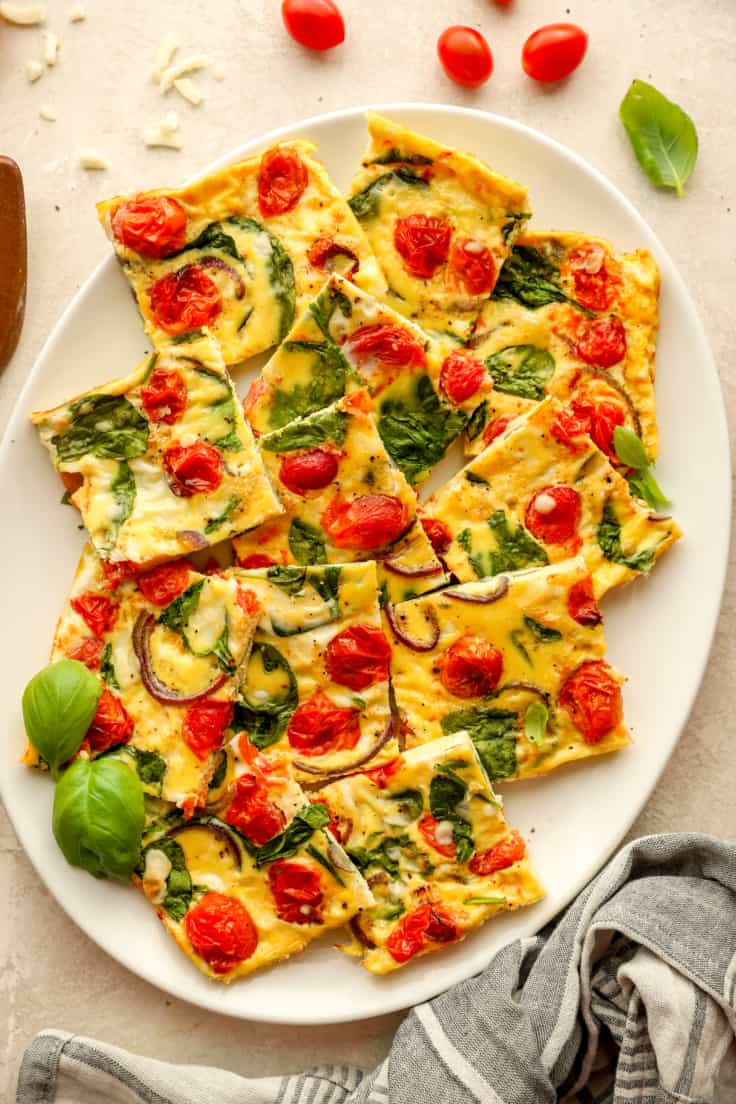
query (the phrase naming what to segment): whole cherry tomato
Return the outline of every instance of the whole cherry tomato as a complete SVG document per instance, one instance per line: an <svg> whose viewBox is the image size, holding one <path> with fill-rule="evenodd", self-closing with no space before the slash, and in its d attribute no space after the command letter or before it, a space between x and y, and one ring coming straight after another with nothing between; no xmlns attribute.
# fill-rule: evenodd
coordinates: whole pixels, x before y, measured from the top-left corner
<svg viewBox="0 0 736 1104"><path fill-rule="evenodd" d="M262 155L258 178L258 199L260 212L265 217L271 217L287 213L296 206L308 184L308 170L296 150L286 147L275 147Z"/></svg>
<svg viewBox="0 0 736 1104"><path fill-rule="evenodd" d="M238 777L233 798L225 814L225 820L256 846L261 846L279 834L285 828L286 818L279 806L269 800L267 787L260 783L254 774L247 772Z"/></svg>
<svg viewBox="0 0 736 1104"><path fill-rule="evenodd" d="M126 743L130 740L134 730L134 722L125 709L120 699L106 688L100 697L95 715L85 737L91 749L96 752L103 752L116 745Z"/></svg>
<svg viewBox="0 0 736 1104"><path fill-rule="evenodd" d="M568 712L575 726L582 732L585 743L595 745L622 722L622 703L620 687L614 676L611 667L603 660L585 662L565 681L559 695L559 705Z"/></svg>
<svg viewBox="0 0 736 1104"><path fill-rule="evenodd" d="M87 637L77 642L67 654L68 658L76 660L83 663L90 670L99 670L101 663L101 659L104 646L102 641L94 637Z"/></svg>
<svg viewBox="0 0 736 1104"><path fill-rule="evenodd" d="M417 828L427 843L435 850L444 857L451 858L455 857L456 853L456 845L453 838L447 842L442 842L437 839L437 832L440 822L434 816L427 814L420 819L417 824Z"/></svg>
<svg viewBox="0 0 736 1104"><path fill-rule="evenodd" d="M169 273L154 283L149 290L150 305L156 325L170 334L178 334L210 324L222 311L222 299L218 287L201 266L191 264Z"/></svg>
<svg viewBox="0 0 736 1104"><path fill-rule="evenodd" d="M429 540L435 553L439 556L445 555L452 541L452 534L449 528L444 522L429 516L420 516L420 522Z"/></svg>
<svg viewBox="0 0 736 1104"><path fill-rule="evenodd" d="M166 606L175 599L187 588L191 574L191 566L182 560L177 562L161 564L140 575L137 581L139 589L147 600L157 605Z"/></svg>
<svg viewBox="0 0 736 1104"><path fill-rule="evenodd" d="M326 448L316 447L305 451L288 455L282 460L279 473L279 478L282 484L294 493L303 496L310 490L322 489L332 483L338 473L338 461L334 452Z"/></svg>
<svg viewBox="0 0 736 1104"><path fill-rule="evenodd" d="M187 219L184 210L174 198L163 196L153 196L130 200L120 204L112 214L111 225L115 239L142 256L153 258L161 258L179 250L185 245Z"/></svg>
<svg viewBox="0 0 736 1104"><path fill-rule="evenodd" d="M576 302L590 310L603 311L608 309L620 283L620 275L613 270L615 262L599 242L585 242L569 253L564 262L563 271L566 275L571 275L574 283Z"/></svg>
<svg viewBox="0 0 736 1104"><path fill-rule="evenodd" d="M295 710L290 719L287 730L287 736L290 746L305 756L321 755L333 751L354 748L360 737L359 711L354 708L337 706L322 690L317 690Z"/></svg>
<svg viewBox="0 0 736 1104"><path fill-rule="evenodd" d="M409 523L409 514L406 505L397 497L381 494L367 494L348 501L337 494L330 502L322 515L321 524L333 545L340 549L363 550L379 548L396 540L406 529Z"/></svg>
<svg viewBox="0 0 736 1104"><path fill-rule="evenodd" d="M496 281L496 264L491 250L483 243L473 238L462 238L453 243L450 259L450 269L463 286L468 295L477 296L489 294L494 288Z"/></svg>
<svg viewBox="0 0 736 1104"><path fill-rule="evenodd" d="M474 855L469 862L469 868L475 874L481 876L487 876L510 866L524 857L526 850L524 842L518 832L513 830L507 838L488 850Z"/></svg>
<svg viewBox="0 0 736 1104"><path fill-rule="evenodd" d="M466 634L447 649L439 660L440 680L449 693L457 697L464 698L481 697L492 693L499 683L503 670L503 654L483 637L470 634Z"/></svg>
<svg viewBox="0 0 736 1104"><path fill-rule="evenodd" d="M394 231L394 245L402 260L406 271L411 275L421 280L431 279L437 270L447 261L452 233L452 227L447 219L416 213L397 220Z"/></svg>
<svg viewBox="0 0 736 1104"><path fill-rule="evenodd" d="M571 618L584 626L594 626L600 624L603 619L594 594L592 577L588 576L580 580L572 586L568 594L567 608Z"/></svg>
<svg viewBox="0 0 736 1104"><path fill-rule="evenodd" d="M231 723L233 715L233 706L231 702L205 699L194 703L186 711L182 724L182 738L198 759L204 761L210 753L221 746L225 731Z"/></svg>
<svg viewBox="0 0 736 1104"><path fill-rule="evenodd" d="M522 65L526 74L537 81L545 83L559 80L567 76L579 66L585 55L588 43L588 36L579 26L567 23L557 23L544 26L533 32L525 42L522 52Z"/></svg>
<svg viewBox="0 0 736 1104"><path fill-rule="evenodd" d="M342 43L345 37L345 30L343 17L333 0L282 0L282 17L288 33L298 43L310 49L318 51L328 50Z"/></svg>
<svg viewBox="0 0 736 1104"><path fill-rule="evenodd" d="M486 376L486 370L483 362L471 353L463 350L452 351L444 360L440 372L440 387L450 401L455 404L459 404L468 399L480 388Z"/></svg>
<svg viewBox="0 0 736 1104"><path fill-rule="evenodd" d="M459 939L460 932L448 909L441 905L425 904L404 915L384 945L396 962L405 963L433 943L442 944Z"/></svg>
<svg viewBox="0 0 736 1104"><path fill-rule="evenodd" d="M320 874L316 868L301 861L280 860L272 864L269 869L269 886L274 899L278 917L285 922L296 924L321 923L320 910L324 896L321 886Z"/></svg>
<svg viewBox="0 0 736 1104"><path fill-rule="evenodd" d="M437 45L438 57L448 77L457 83L472 88L478 87L489 79L493 70L493 57L487 41L481 33L471 27L456 25L448 28L440 35Z"/></svg>
<svg viewBox="0 0 736 1104"><path fill-rule="evenodd" d="M605 367L610 367L620 362L626 356L627 346L626 331L619 318L613 315L606 318L601 318L590 321L585 327L577 343L576 350L581 359L589 364Z"/></svg>
<svg viewBox="0 0 736 1104"><path fill-rule="evenodd" d="M237 899L209 890L185 915L183 925L186 934L194 950L211 968L216 974L226 974L253 955L258 945L258 933L251 917L244 905Z"/></svg>
<svg viewBox="0 0 736 1104"><path fill-rule="evenodd" d="M564 544L575 535L581 517L581 505L579 493L572 488L562 484L556 484L544 488L534 494L527 507L525 515L525 525L536 539L545 543L556 544Z"/></svg>
<svg viewBox="0 0 736 1104"><path fill-rule="evenodd" d="M356 691L361 691L377 682L388 680L391 655L391 647L383 632L378 627L361 624L355 624L338 633L330 640L325 651L325 665L327 673L332 681Z"/></svg>
<svg viewBox="0 0 736 1104"><path fill-rule="evenodd" d="M190 497L198 493L210 493L217 489L222 481L224 468L222 459L216 448L203 440L199 440L185 447L175 442L167 448L163 456L163 466L169 477L169 485L173 493L180 497Z"/></svg>
<svg viewBox="0 0 736 1104"><path fill-rule="evenodd" d="M182 417L187 405L187 389L183 378L179 372L173 369L155 369L148 381L141 389L141 401L146 414L151 421L172 425Z"/></svg>
<svg viewBox="0 0 736 1104"><path fill-rule="evenodd" d="M106 595L92 592L87 592L71 599L71 606L84 620L94 635L100 637L113 627L118 613L119 603L114 601Z"/></svg>
<svg viewBox="0 0 736 1104"><path fill-rule="evenodd" d="M345 348L360 362L364 359L375 358L383 367L419 367L426 363L425 349L415 336L402 327L397 325L376 323L362 326L354 332Z"/></svg>

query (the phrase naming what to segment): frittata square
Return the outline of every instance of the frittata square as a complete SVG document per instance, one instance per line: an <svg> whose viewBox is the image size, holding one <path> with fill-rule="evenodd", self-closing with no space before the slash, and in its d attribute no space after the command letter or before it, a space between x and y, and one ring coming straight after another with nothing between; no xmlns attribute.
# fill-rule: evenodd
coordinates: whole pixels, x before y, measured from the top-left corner
<svg viewBox="0 0 736 1104"><path fill-rule="evenodd" d="M472 460L425 503L425 523L439 528L443 542L443 559L461 582L523 567L560 561L581 552L593 577L595 597L650 571L657 559L683 534L674 519L654 514L630 492L626 479L614 469L584 430L570 423L560 405L550 397L516 420L477 457Z"/></svg>
<svg viewBox="0 0 736 1104"><path fill-rule="evenodd" d="M207 335L186 344L172 344L144 359L129 376L100 386L49 411L33 413L32 418L65 483L99 554L111 562L129 561L139 565L186 555L280 514L283 510L269 481L240 404L215 342Z"/></svg>
<svg viewBox="0 0 736 1104"><path fill-rule="evenodd" d="M660 275L650 252L617 253L607 240L575 232L524 232L503 268L492 298L485 304L470 345L494 382L494 388L474 422L474 437L467 442L470 453L477 453L515 417L549 394L559 399L615 465L619 463L612 443L616 425L628 425L642 440L650 460L656 458L658 445L654 387Z"/></svg>
<svg viewBox="0 0 736 1104"><path fill-rule="evenodd" d="M469 732L491 781L542 775L565 763L619 749L631 742L622 717L621 675L604 660L606 648L600 613L593 597L592 581L584 560L580 557L545 567L509 573L447 589L401 604L390 611L392 630L392 689L410 748L455 732Z"/></svg>
<svg viewBox="0 0 736 1104"><path fill-rule="evenodd" d="M460 152L410 130L370 111L367 118L371 143L351 188L350 205L364 228L389 285L389 302L398 310L425 326L465 337L485 299L491 294L502 266L530 210L526 188L496 172L474 156Z"/></svg>
<svg viewBox="0 0 736 1104"><path fill-rule="evenodd" d="M493 792L468 733L459 732L407 752L383 770L357 775L334 783L319 793L330 813L332 830L366 878L375 898L375 905L360 912L350 925L356 942L347 951L361 955L364 967L380 975L396 969L420 955L433 952L459 940L496 914L532 904L544 895L532 871L523 839L506 825L502 801Z"/></svg>
<svg viewBox="0 0 736 1104"><path fill-rule="evenodd" d="M332 270L345 271L355 283L380 296L386 285L360 226L323 166L311 156L315 147L309 142L295 141L277 145L263 154L217 171L180 189L162 189L114 198L97 205L99 218L134 289L145 325L156 345L172 336L182 338L207 325L220 345L226 364L235 364L278 343Z"/></svg>

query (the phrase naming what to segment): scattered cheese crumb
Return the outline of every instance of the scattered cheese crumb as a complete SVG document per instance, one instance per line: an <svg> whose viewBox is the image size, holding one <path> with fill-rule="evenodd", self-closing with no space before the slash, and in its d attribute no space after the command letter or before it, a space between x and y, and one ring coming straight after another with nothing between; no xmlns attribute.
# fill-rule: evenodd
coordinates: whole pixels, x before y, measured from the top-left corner
<svg viewBox="0 0 736 1104"><path fill-rule="evenodd" d="M55 66L57 59L60 46L59 40L54 32L46 30L42 32L43 52L45 62L47 66L51 67Z"/></svg>
<svg viewBox="0 0 736 1104"><path fill-rule="evenodd" d="M110 165L106 158L93 150L85 150L80 152L79 163L82 168L88 171L104 171L109 169Z"/></svg>
<svg viewBox="0 0 736 1104"><path fill-rule="evenodd" d="M175 112L169 112L159 124L146 126L142 132L142 138L145 145L150 148L160 147L178 150L182 148L183 143L181 137L178 133L179 125L179 119Z"/></svg>
<svg viewBox="0 0 736 1104"><path fill-rule="evenodd" d="M46 121L53 122L57 121L57 114L54 108L49 105L42 105L39 111L40 118Z"/></svg>
<svg viewBox="0 0 736 1104"><path fill-rule="evenodd" d="M179 118L176 112L172 110L160 121L160 129L165 133L173 133L177 131L180 125Z"/></svg>
<svg viewBox="0 0 736 1104"><path fill-rule="evenodd" d="M203 101L205 97L194 81L187 77L183 77L174 81L173 87L186 101L195 106L199 106Z"/></svg>
<svg viewBox="0 0 736 1104"><path fill-rule="evenodd" d="M162 94L167 93L173 86L175 81L181 77L193 72L197 71L210 65L210 59L204 55L191 55L179 62L168 66L161 75L159 83L159 88Z"/></svg>
<svg viewBox="0 0 736 1104"><path fill-rule="evenodd" d="M160 80L164 72L171 64L173 58L182 43L179 35L173 32L168 32L163 38L157 52L152 73L152 78L157 84Z"/></svg>
<svg viewBox="0 0 736 1104"><path fill-rule="evenodd" d="M28 81L33 83L39 79L43 74L45 70L44 65L36 59L29 59L26 63L25 70Z"/></svg>
<svg viewBox="0 0 736 1104"><path fill-rule="evenodd" d="M68 18L71 23L80 22L86 20L86 11L84 7L81 3L77 3L70 9Z"/></svg>
<svg viewBox="0 0 736 1104"><path fill-rule="evenodd" d="M213 68L212 72L214 77L219 81L223 81L226 75L224 67L218 62Z"/></svg>
<svg viewBox="0 0 736 1104"><path fill-rule="evenodd" d="M21 26L32 26L44 23L46 18L46 7L42 4L20 4L8 1L0 3L0 17L11 23Z"/></svg>

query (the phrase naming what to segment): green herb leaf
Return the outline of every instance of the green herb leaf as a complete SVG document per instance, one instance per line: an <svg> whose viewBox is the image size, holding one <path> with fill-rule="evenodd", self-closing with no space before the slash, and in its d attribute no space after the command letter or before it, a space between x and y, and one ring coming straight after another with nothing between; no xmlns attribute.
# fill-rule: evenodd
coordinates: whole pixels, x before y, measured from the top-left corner
<svg viewBox="0 0 736 1104"><path fill-rule="evenodd" d="M623 551L621 540L621 526L609 499L604 506L602 518L596 532L597 541L605 558L614 563L618 563L634 571L645 573L649 571L654 560L655 548L644 549L631 555L626 555Z"/></svg>
<svg viewBox="0 0 736 1104"><path fill-rule="evenodd" d="M424 799L421 791L413 789L408 789L400 792L386 795L393 802L397 803L400 812L408 817L410 821L416 821L421 815L424 808Z"/></svg>
<svg viewBox="0 0 736 1104"><path fill-rule="evenodd" d="M334 865L318 848L311 844L307 844L306 851L332 875L339 885L344 886L345 884L344 880Z"/></svg>
<svg viewBox="0 0 736 1104"><path fill-rule="evenodd" d="M670 503L654 477L642 440L629 427L617 426L614 431L614 446L616 454L622 463L635 470L629 478L629 485L633 493L644 501L654 510L666 508Z"/></svg>
<svg viewBox="0 0 736 1104"><path fill-rule="evenodd" d="M228 766L228 755L225 749L221 749L219 755L218 761L207 789L211 792L220 788L224 782Z"/></svg>
<svg viewBox="0 0 736 1104"><path fill-rule="evenodd" d="M293 322L296 304L295 280L293 266L290 256L281 241L262 224L254 219L242 216L233 216L225 220L225 224L255 235L262 235L268 245L270 251L266 269L272 293L279 316L279 325L277 333L277 341L281 341L289 331Z"/></svg>
<svg viewBox="0 0 736 1104"><path fill-rule="evenodd" d="M113 520L115 535L132 513L136 497L136 482L132 471L127 461L123 460L118 463L118 470L111 484L111 491L118 508L117 512Z"/></svg>
<svg viewBox="0 0 736 1104"><path fill-rule="evenodd" d="M169 255L169 258L174 257L193 250L217 250L226 254L236 260L241 260L235 241L232 236L226 233L221 222L213 222L208 224L196 238L186 244L179 250Z"/></svg>
<svg viewBox="0 0 736 1104"><path fill-rule="evenodd" d="M107 685L119 691L120 687L116 675L112 655L112 646L109 642L104 646L101 657L100 675Z"/></svg>
<svg viewBox="0 0 736 1104"><path fill-rule="evenodd" d="M378 216L380 210L381 194L384 188L390 184L401 184L422 189L430 188L427 180L407 167L402 166L393 171L380 175L368 185L348 200L350 206L357 219L361 221Z"/></svg>
<svg viewBox="0 0 736 1104"><path fill-rule="evenodd" d="M485 478L472 471L468 470L465 473L465 478L469 483L488 487L490 484Z"/></svg>
<svg viewBox="0 0 736 1104"><path fill-rule="evenodd" d="M549 561L544 548L538 544L520 523L516 529L512 529L503 509L497 509L488 520L488 524L496 539L497 547L493 550L474 550L470 530L465 528L458 535L457 540L466 553L470 564L479 579L530 566L546 565Z"/></svg>
<svg viewBox="0 0 736 1104"><path fill-rule="evenodd" d="M399 872L400 859L388 853L408 847L410 841L408 835L402 835L395 837L385 837L372 849L360 847L348 849L347 854L362 873L370 866L377 866L385 870L392 878L397 876Z"/></svg>
<svg viewBox="0 0 736 1104"><path fill-rule="evenodd" d="M240 503L239 497L231 497L221 514L211 520L205 525L204 532L208 535L212 533L226 523L230 518L233 512Z"/></svg>
<svg viewBox="0 0 736 1104"><path fill-rule="evenodd" d="M158 623L176 632L182 632L188 621L198 607L205 579L201 579L191 585L162 611L158 619Z"/></svg>
<svg viewBox="0 0 736 1104"><path fill-rule="evenodd" d="M468 440L472 441L481 433L485 426L487 413L488 404L487 400L483 400L475 409L472 413L467 423L465 432Z"/></svg>
<svg viewBox="0 0 736 1104"><path fill-rule="evenodd" d="M299 518L294 516L290 524L288 535L288 543L290 551L297 563L306 565L325 563L327 559L325 540L322 531Z"/></svg>
<svg viewBox="0 0 736 1104"><path fill-rule="evenodd" d="M183 848L175 839L164 837L154 841L145 848L141 857L140 869L141 875L145 866L146 853L151 850L159 850L169 859L171 866L166 885L166 895L162 903L163 909L174 922L182 922L192 900L193 888L191 878L187 868Z"/></svg>
<svg viewBox="0 0 736 1104"><path fill-rule="evenodd" d="M312 447L330 441L339 446L343 443L347 430L349 418L346 412L334 409L328 409L291 423L262 437L259 442L261 449L273 452L287 452Z"/></svg>
<svg viewBox="0 0 736 1104"><path fill-rule="evenodd" d="M544 743L549 716L549 709L540 701L534 701L526 708L524 719L524 726L527 739L533 744L540 745Z"/></svg>
<svg viewBox="0 0 736 1104"><path fill-rule="evenodd" d="M68 428L51 439L61 463L72 462L84 456L95 456L108 459L128 459L144 454L148 445L148 422L125 396L97 394L79 400L70 407L72 422Z"/></svg>
<svg viewBox="0 0 736 1104"><path fill-rule="evenodd" d="M273 861L291 857L307 843L317 829L324 828L329 824L329 814L325 805L321 803L314 803L306 806L296 815L283 832L262 846L254 848L249 842L245 840L246 848L252 855L258 868Z"/></svg>
<svg viewBox="0 0 736 1104"><path fill-rule="evenodd" d="M496 905L505 904L507 899L502 896L473 896L465 899L463 903L466 905Z"/></svg>
<svg viewBox="0 0 736 1104"><path fill-rule="evenodd" d="M555 361L548 351L531 344L508 346L488 357L485 362L487 370L494 380L494 387L498 391L541 402L546 393L546 385L553 376L555 369Z"/></svg>
<svg viewBox="0 0 736 1104"><path fill-rule="evenodd" d="M511 642L526 662L533 667L534 665L528 650L523 642L521 638L523 630L519 629L515 629L510 632L509 637Z"/></svg>
<svg viewBox="0 0 736 1104"><path fill-rule="evenodd" d="M170 338L170 343L173 345L177 345L191 343L205 336L205 331L202 329L195 329L179 334Z"/></svg>
<svg viewBox="0 0 736 1104"><path fill-rule="evenodd" d="M684 194L684 186L693 171L698 151L698 138L695 126L689 115L650 84L640 80L634 80L620 106L620 117L639 163L650 180L657 186L673 188L680 197Z"/></svg>
<svg viewBox="0 0 736 1104"><path fill-rule="evenodd" d="M448 735L463 731L467 732L475 746L482 763L491 781L513 777L517 768L516 744L519 721L517 714L511 711L492 708L458 710L443 716L441 723L443 730Z"/></svg>
<svg viewBox="0 0 736 1104"><path fill-rule="evenodd" d="M449 821L453 827L453 838L455 843L457 861L461 863L467 862L475 850L472 832L472 827L468 821L457 813L456 807L467 795L467 786L454 772L452 768L446 767L445 771L434 776L430 784L430 810L435 819ZM442 770L442 764L436 770Z"/></svg>
<svg viewBox="0 0 736 1104"><path fill-rule="evenodd" d="M78 660L62 659L44 668L31 679L24 690L22 701L23 718L29 741L48 765L53 777L57 778L60 767L72 758L79 748L94 717L103 687L99 680Z"/></svg>
<svg viewBox="0 0 736 1104"><path fill-rule="evenodd" d="M288 660L271 644L256 642L252 647L244 679L241 687L242 703L236 704L232 726L233 731L246 731L250 744L261 750L278 742L284 734L290 717L298 703L298 691L297 682ZM249 679L251 667L255 662L264 674L270 675L279 670L284 673L284 691L264 701L256 701L249 694L249 682L258 685L262 682L260 675Z"/></svg>
<svg viewBox="0 0 736 1104"><path fill-rule="evenodd" d="M433 163L432 159L420 154L409 154L402 152L398 147L390 147L385 153L374 159L364 162L365 166L376 165L393 164L397 163L413 165L430 165Z"/></svg>
<svg viewBox="0 0 736 1104"><path fill-rule="evenodd" d="M427 375L420 375L407 397L388 397L380 405L378 429L386 449L410 483L416 483L443 457L446 450L462 431L467 421L466 415L441 403Z"/></svg>
<svg viewBox="0 0 736 1104"><path fill-rule="evenodd" d="M330 608L335 617L340 616L339 589L339 583L341 572L341 566L331 565L324 568L307 572L307 578L310 584Z"/></svg>
<svg viewBox="0 0 736 1104"><path fill-rule="evenodd" d="M502 227L502 236L504 241L508 243L512 235L515 237L517 232L525 221L531 218L531 213L509 213L509 220Z"/></svg>
<svg viewBox="0 0 736 1104"><path fill-rule="evenodd" d="M558 641L562 639L562 633L556 629L546 626L540 622L524 614L524 623L538 641L544 643Z"/></svg>
<svg viewBox="0 0 736 1104"><path fill-rule="evenodd" d="M534 310L554 302L567 302L586 315L595 313L581 306L563 292L559 284L560 274L559 269L538 250L525 246L515 246L503 266L491 297L493 299L510 299Z"/></svg>

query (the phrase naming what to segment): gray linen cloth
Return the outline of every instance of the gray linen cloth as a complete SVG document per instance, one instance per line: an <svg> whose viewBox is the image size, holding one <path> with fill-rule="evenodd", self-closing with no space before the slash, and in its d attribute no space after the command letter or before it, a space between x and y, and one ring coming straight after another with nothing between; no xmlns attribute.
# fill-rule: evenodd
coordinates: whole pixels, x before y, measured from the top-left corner
<svg viewBox="0 0 736 1104"><path fill-rule="evenodd" d="M321 1068L292 1076L248 1079L218 1069L173 1065L134 1055L114 1046L55 1030L42 1032L26 1051L19 1077L16 1104L410 1104L543 1104L561 1099L583 1104L736 1104L736 846L698 833L644 837L626 846L588 886L557 923L539 936L515 942L497 953L484 972L412 1011L399 1029L387 1060L371 1073L345 1067Z"/></svg>

